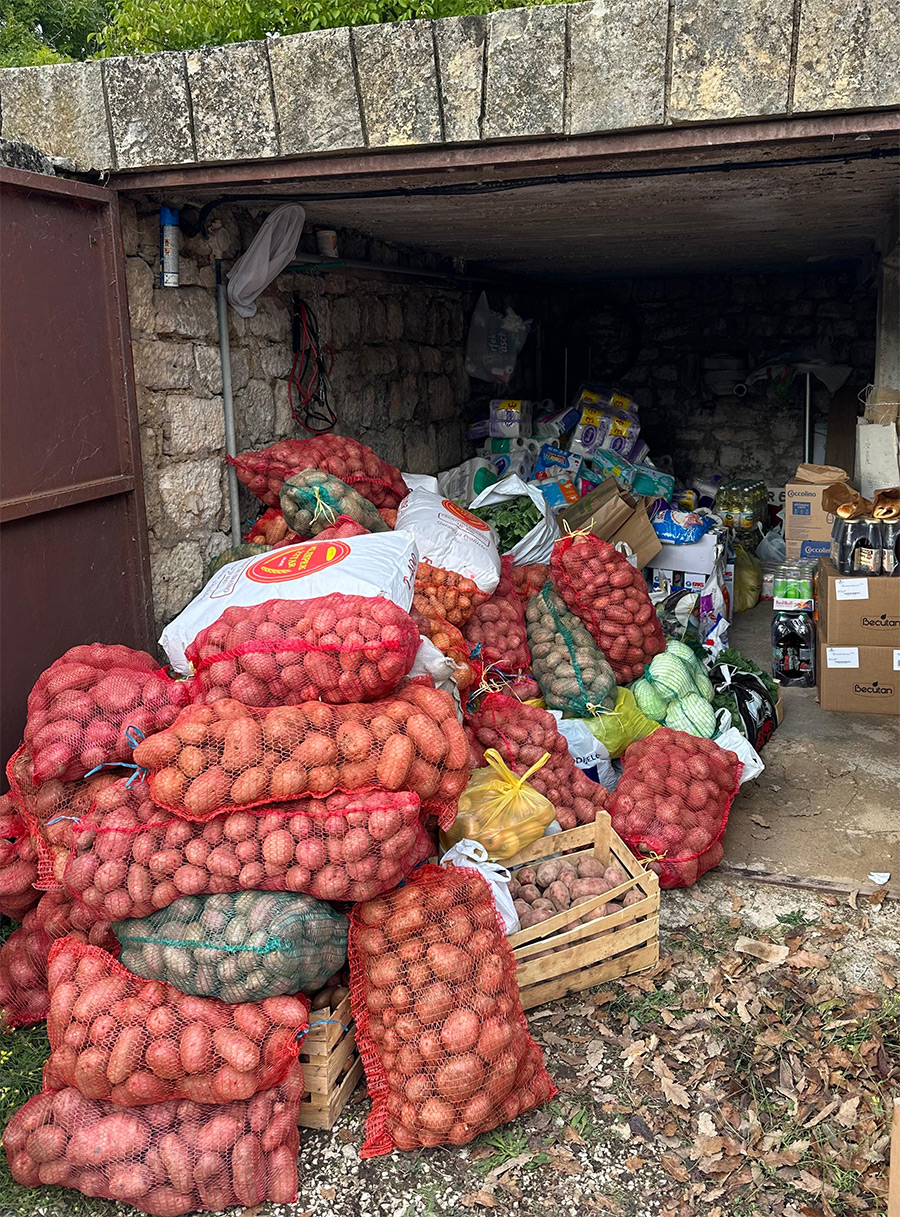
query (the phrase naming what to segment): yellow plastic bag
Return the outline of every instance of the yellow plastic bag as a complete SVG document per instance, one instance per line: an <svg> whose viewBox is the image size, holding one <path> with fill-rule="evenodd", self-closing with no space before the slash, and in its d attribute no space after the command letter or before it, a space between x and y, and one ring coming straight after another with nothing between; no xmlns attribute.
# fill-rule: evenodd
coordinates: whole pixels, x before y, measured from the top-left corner
<svg viewBox="0 0 900 1217"><path fill-rule="evenodd" d="M734 546L735 560L734 583L734 612L742 612L751 609L758 603L763 581L762 566L758 559L736 542Z"/></svg>
<svg viewBox="0 0 900 1217"><path fill-rule="evenodd" d="M486 767L473 772L459 802L459 813L451 828L440 833L442 848L446 850L460 840L469 839L481 843L492 860L503 860L513 857L524 847L543 836L546 829L555 818L555 809L552 803L528 784L527 779L551 758L548 752L520 777L510 770L494 748L485 751Z"/></svg>
<svg viewBox="0 0 900 1217"><path fill-rule="evenodd" d="M615 707L608 711L601 710L597 716L584 720L592 734L606 747L612 759L620 757L631 743L644 738L659 728L661 724L647 717L639 707L631 690L619 686L616 695Z"/></svg>

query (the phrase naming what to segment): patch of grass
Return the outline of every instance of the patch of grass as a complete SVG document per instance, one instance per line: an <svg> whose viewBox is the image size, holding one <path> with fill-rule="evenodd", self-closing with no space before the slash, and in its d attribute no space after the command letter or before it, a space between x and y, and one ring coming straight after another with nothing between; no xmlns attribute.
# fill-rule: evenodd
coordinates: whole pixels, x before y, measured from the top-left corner
<svg viewBox="0 0 900 1217"><path fill-rule="evenodd" d="M877 1034L881 1037L888 1055L893 1057L900 1056L900 994L892 993L884 998L881 1008L870 1012L841 1034L836 1035L834 1041L839 1047L852 1052Z"/></svg>
<svg viewBox="0 0 900 1217"><path fill-rule="evenodd" d="M633 995L626 990L618 994L612 1003L606 1009L624 1019L631 1019L642 1026L659 1021L660 1011L665 1008L677 1017L681 1017L684 1012L679 1005L677 992L661 990Z"/></svg>
<svg viewBox="0 0 900 1217"><path fill-rule="evenodd" d="M496 1151L489 1157L478 1162L477 1167L482 1173L487 1173L526 1152L529 1148L527 1135L521 1127L515 1126L510 1126L497 1129L485 1135L482 1143Z"/></svg>
<svg viewBox="0 0 900 1217"><path fill-rule="evenodd" d="M802 909L796 909L783 914L776 914L776 920L780 925L793 928L801 928L819 925L821 923L819 918L815 917L808 919Z"/></svg>

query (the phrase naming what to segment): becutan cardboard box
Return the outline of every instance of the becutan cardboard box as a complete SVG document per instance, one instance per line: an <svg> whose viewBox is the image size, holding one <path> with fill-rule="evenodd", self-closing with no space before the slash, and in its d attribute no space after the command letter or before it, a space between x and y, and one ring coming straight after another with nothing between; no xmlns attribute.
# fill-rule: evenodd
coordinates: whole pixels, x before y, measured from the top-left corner
<svg viewBox="0 0 900 1217"><path fill-rule="evenodd" d="M625 541L636 555L639 571L647 566L660 551L661 544L649 520L644 499L630 495L620 487L614 478L608 477L591 492L559 513L558 520L563 534L567 528L573 532L587 527L597 536L615 545Z"/></svg>
<svg viewBox="0 0 900 1217"><path fill-rule="evenodd" d="M888 646L853 646L832 644L821 640L818 649L818 679L820 707L824 710L889 715L900 715L900 649Z"/></svg>
<svg viewBox="0 0 900 1217"><path fill-rule="evenodd" d="M842 575L828 558L820 558L818 590L819 636L828 643L838 645L900 648L900 577L862 577Z"/></svg>

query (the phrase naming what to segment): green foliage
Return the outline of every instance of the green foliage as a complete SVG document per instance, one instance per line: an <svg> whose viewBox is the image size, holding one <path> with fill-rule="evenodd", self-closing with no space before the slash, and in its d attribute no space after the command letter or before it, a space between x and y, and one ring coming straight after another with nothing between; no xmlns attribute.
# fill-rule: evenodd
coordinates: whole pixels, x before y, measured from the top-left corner
<svg viewBox="0 0 900 1217"><path fill-rule="evenodd" d="M10 67L63 62L73 59L85 59L92 51L91 40L95 32L109 20L112 6L107 0L3 0L0 4L0 67Z"/></svg>

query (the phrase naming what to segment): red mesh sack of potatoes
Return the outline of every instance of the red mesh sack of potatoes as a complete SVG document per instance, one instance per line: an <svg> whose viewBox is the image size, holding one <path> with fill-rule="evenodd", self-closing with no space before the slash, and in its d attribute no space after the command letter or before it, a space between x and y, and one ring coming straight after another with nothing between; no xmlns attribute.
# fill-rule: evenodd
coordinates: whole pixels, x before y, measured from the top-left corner
<svg viewBox="0 0 900 1217"><path fill-rule="evenodd" d="M525 607L533 596L538 593L550 577L550 568L548 564L538 563L512 567L511 575L513 584L517 594Z"/></svg>
<svg viewBox="0 0 900 1217"><path fill-rule="evenodd" d="M4 1130L4 1145L13 1179L25 1187L55 1184L75 1189L87 1196L124 1201L140 1211L160 1217L173 1217L202 1210L220 1210L266 1203L291 1204L297 1199L299 1134L296 1111L304 1089L298 1065L282 1085L245 1100L207 1106L180 1099L126 1110L107 1101L88 1098L72 1087L57 1089L45 1073L45 1089L16 1112Z"/></svg>
<svg viewBox="0 0 900 1217"><path fill-rule="evenodd" d="M265 544L276 548L296 543L303 540L302 536L290 529L282 511L278 508L270 508L265 512L253 523L243 539L246 544Z"/></svg>
<svg viewBox="0 0 900 1217"><path fill-rule="evenodd" d="M468 776L466 739L450 694L412 681L385 700L336 706L315 702L269 709L250 709L231 699L223 699L210 706L187 706L170 729L144 740L134 752L135 763L150 770L150 795L157 804L189 819L204 820L225 811L245 809L302 797L322 797L338 791L350 792L377 787L390 791L410 790L421 796L425 811L438 815L443 823L452 821Z"/></svg>
<svg viewBox="0 0 900 1217"><path fill-rule="evenodd" d="M50 1001L47 1022L51 1053L47 1067L59 1082L77 1088L84 1096L131 1108L182 1097L200 1103L223 1103L246 1099L283 1081L296 1061L299 1050L298 1035L306 1028L309 1004L304 996L272 997L259 1002L234 1004L184 994L165 981L137 978L102 949L66 938L52 944L48 968Z"/></svg>
<svg viewBox="0 0 900 1217"><path fill-rule="evenodd" d="M422 827L419 797L411 792L370 791L283 803L249 812L236 810L203 823L188 821L152 803L145 782L128 788L122 780L100 792L92 811L75 821L61 821L43 831L57 834L52 848L58 876L65 890L78 897L90 918L114 921L143 917L167 907L181 897L257 890L305 893L321 899L359 901L392 889L432 852L433 845Z"/></svg>
<svg viewBox="0 0 900 1217"><path fill-rule="evenodd" d="M378 508L396 508L409 491L399 470L382 460L367 446L347 437L329 434L325 437L280 441L260 451L248 452L226 459L235 467L239 480L268 506L278 507L282 483L295 473L305 469L317 469L331 474L360 493Z"/></svg>
<svg viewBox="0 0 900 1217"><path fill-rule="evenodd" d="M556 1092L544 1066L540 1050L529 1034L519 997L514 958L485 879L469 870L424 866L403 887L380 899L357 905L352 912L349 944L351 999L372 1107L367 1121L362 1157L443 1144L464 1145L483 1133L549 1101Z"/></svg>
<svg viewBox="0 0 900 1217"><path fill-rule="evenodd" d="M414 608L427 618L441 618L458 627L464 626L477 606L489 599L489 594L480 590L474 581L453 571L434 566L427 562L419 562L416 575L413 602Z"/></svg>
<svg viewBox="0 0 900 1217"><path fill-rule="evenodd" d="M553 581L567 608L583 621L613 669L618 686L626 685L641 677L651 658L665 650L665 638L643 576L609 543L591 534L576 534L562 538L554 544L551 559L551 570Z"/></svg>
<svg viewBox="0 0 900 1217"><path fill-rule="evenodd" d="M471 688L477 680L477 668L471 661L469 646L460 630L454 625L440 617L426 617L414 607L411 614L422 636L429 639L443 654L454 660L457 665L457 669L453 677L461 693Z"/></svg>
<svg viewBox="0 0 900 1217"><path fill-rule="evenodd" d="M489 693L476 712L466 716L466 731L470 744L470 765L472 769L485 767L484 750L495 748L510 768L520 777L548 751L551 758L529 778L529 783L552 803L556 810L556 820L564 830L595 821L598 811L605 808L609 796L605 788L590 780L575 764L569 753L566 740L558 731L554 717L548 712L499 693Z"/></svg>
<svg viewBox="0 0 900 1217"><path fill-rule="evenodd" d="M419 630L409 614L387 599L335 593L302 601L275 599L250 607L231 607L198 634L185 653L195 672L191 692L195 702L208 704L229 697L255 707L293 705L316 700L336 704L377 700L392 692L411 669L419 644Z"/></svg>
<svg viewBox="0 0 900 1217"><path fill-rule="evenodd" d="M691 886L703 873L721 863L724 853L722 842L733 797L737 793L742 766L736 754L710 740L662 727L650 736L629 746L624 756L624 773L608 806L614 828L633 852L658 874L662 889Z"/></svg>
<svg viewBox="0 0 900 1217"><path fill-rule="evenodd" d="M489 599L477 606L465 626L464 635L471 648L472 655L479 659L484 669L492 668L504 676L515 676L531 668L531 658L527 644L525 615L521 601L514 588L511 575L513 568L511 556L507 555L501 558L501 576L496 588Z"/></svg>
<svg viewBox="0 0 900 1217"><path fill-rule="evenodd" d="M45 1018L49 1005L47 973L49 952L54 940L70 935L82 942L90 942L116 954L119 948L108 923L95 922L69 895L59 892L48 892L40 896L39 904L25 915L22 925L0 946L0 1030L33 1024Z"/></svg>
<svg viewBox="0 0 900 1217"><path fill-rule="evenodd" d="M149 654L124 647L96 643L72 648L41 674L28 697L24 742L33 759L33 778L37 785L53 777L72 782L102 763L131 762L132 741L168 726L188 699L188 685L171 680Z"/></svg>
<svg viewBox="0 0 900 1217"><path fill-rule="evenodd" d="M342 539L367 534L370 530L348 516L341 514L334 523L320 531L317 535L317 540Z"/></svg>
<svg viewBox="0 0 900 1217"><path fill-rule="evenodd" d="M26 913L36 905L42 894L34 886L38 878L37 850L32 840L25 818L17 806L11 794L2 794L0 798L0 914L21 922Z"/></svg>

